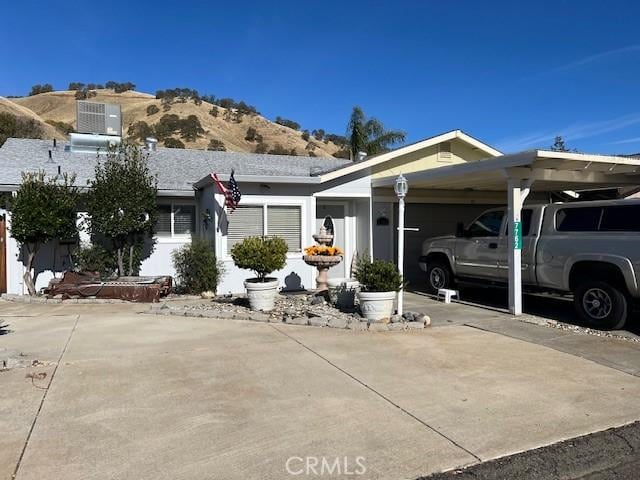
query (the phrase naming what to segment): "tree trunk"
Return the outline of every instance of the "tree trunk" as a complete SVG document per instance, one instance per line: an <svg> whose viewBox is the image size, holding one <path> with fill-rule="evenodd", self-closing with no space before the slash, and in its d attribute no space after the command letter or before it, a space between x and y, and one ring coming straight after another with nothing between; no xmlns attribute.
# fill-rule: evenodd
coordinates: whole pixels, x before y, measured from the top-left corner
<svg viewBox="0 0 640 480"><path fill-rule="evenodd" d="M128 275L131 276L133 275L133 259L134 249L134 245L130 245L129 248L129 270Z"/></svg>
<svg viewBox="0 0 640 480"><path fill-rule="evenodd" d="M119 247L117 250L118 273L118 276L124 276L125 274L123 256L123 248Z"/></svg>
<svg viewBox="0 0 640 480"><path fill-rule="evenodd" d="M37 250L37 246L32 249L27 247L27 261L26 270L23 277L27 289L30 296L36 296L35 280L32 274L34 261L36 256Z"/></svg>

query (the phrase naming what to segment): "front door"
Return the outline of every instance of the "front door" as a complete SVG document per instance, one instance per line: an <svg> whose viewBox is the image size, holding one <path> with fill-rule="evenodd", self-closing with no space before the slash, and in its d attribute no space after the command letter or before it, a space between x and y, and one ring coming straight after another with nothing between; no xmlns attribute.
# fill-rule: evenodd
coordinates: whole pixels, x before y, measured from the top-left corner
<svg viewBox="0 0 640 480"><path fill-rule="evenodd" d="M460 276L479 278L496 279L498 272L499 250L501 230L504 217L504 210L492 210L482 214L467 228L464 237L456 239L456 274Z"/></svg>
<svg viewBox="0 0 640 480"><path fill-rule="evenodd" d="M322 204L318 203L316 206L316 233L324 225L327 230L334 235L332 245L345 250L345 216L346 204L332 203ZM345 278L348 266L345 265L346 261L344 261L329 269L328 278ZM348 253L345 251L345 255Z"/></svg>
<svg viewBox="0 0 640 480"><path fill-rule="evenodd" d="M6 218L4 215L0 215L0 293L7 293L7 287L6 254Z"/></svg>

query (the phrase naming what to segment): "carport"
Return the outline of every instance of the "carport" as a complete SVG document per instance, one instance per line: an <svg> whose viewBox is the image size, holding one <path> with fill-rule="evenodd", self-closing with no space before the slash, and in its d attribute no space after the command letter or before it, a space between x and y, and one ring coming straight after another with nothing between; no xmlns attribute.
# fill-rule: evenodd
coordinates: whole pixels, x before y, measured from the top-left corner
<svg viewBox="0 0 640 480"><path fill-rule="evenodd" d="M640 159L627 157L538 150L532 150L479 161L436 168L405 174L409 184L409 197L429 192L453 196L457 195L471 198L475 195L482 196L490 192L494 194L505 195L508 208L508 269L509 311L516 316L522 314L521 245L521 212L523 204L530 192L547 192L574 191L636 186L640 185ZM385 177L372 180L372 187L379 189L393 188L396 177Z"/></svg>

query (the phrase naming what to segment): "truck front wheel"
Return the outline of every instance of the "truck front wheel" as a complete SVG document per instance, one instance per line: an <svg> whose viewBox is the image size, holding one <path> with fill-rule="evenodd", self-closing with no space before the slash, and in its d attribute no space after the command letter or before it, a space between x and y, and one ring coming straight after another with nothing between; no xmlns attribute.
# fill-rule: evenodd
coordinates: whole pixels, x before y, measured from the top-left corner
<svg viewBox="0 0 640 480"><path fill-rule="evenodd" d="M438 290L442 288L451 288L453 285L453 275L449 266L449 265L442 261L436 260L427 264L427 286L429 291L434 294L437 294Z"/></svg>
<svg viewBox="0 0 640 480"><path fill-rule="evenodd" d="M622 328L626 322L629 310L629 302L625 293L616 287L608 283L597 281L591 281L580 284L574 291L574 305L576 310L582 319L591 327L599 329L614 330Z"/></svg>

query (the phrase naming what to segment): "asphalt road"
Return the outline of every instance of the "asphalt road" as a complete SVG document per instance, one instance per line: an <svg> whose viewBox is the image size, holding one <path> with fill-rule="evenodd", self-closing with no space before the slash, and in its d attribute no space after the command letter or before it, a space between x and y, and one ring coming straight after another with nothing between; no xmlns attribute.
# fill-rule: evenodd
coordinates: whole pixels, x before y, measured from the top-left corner
<svg viewBox="0 0 640 480"><path fill-rule="evenodd" d="M640 421L626 426L611 429L502 458L478 464L462 470L456 470L419 478L426 480L442 480L449 479L464 480L533 479L537 480L554 479L604 480L605 479L634 480L638 478L640 470Z"/></svg>

